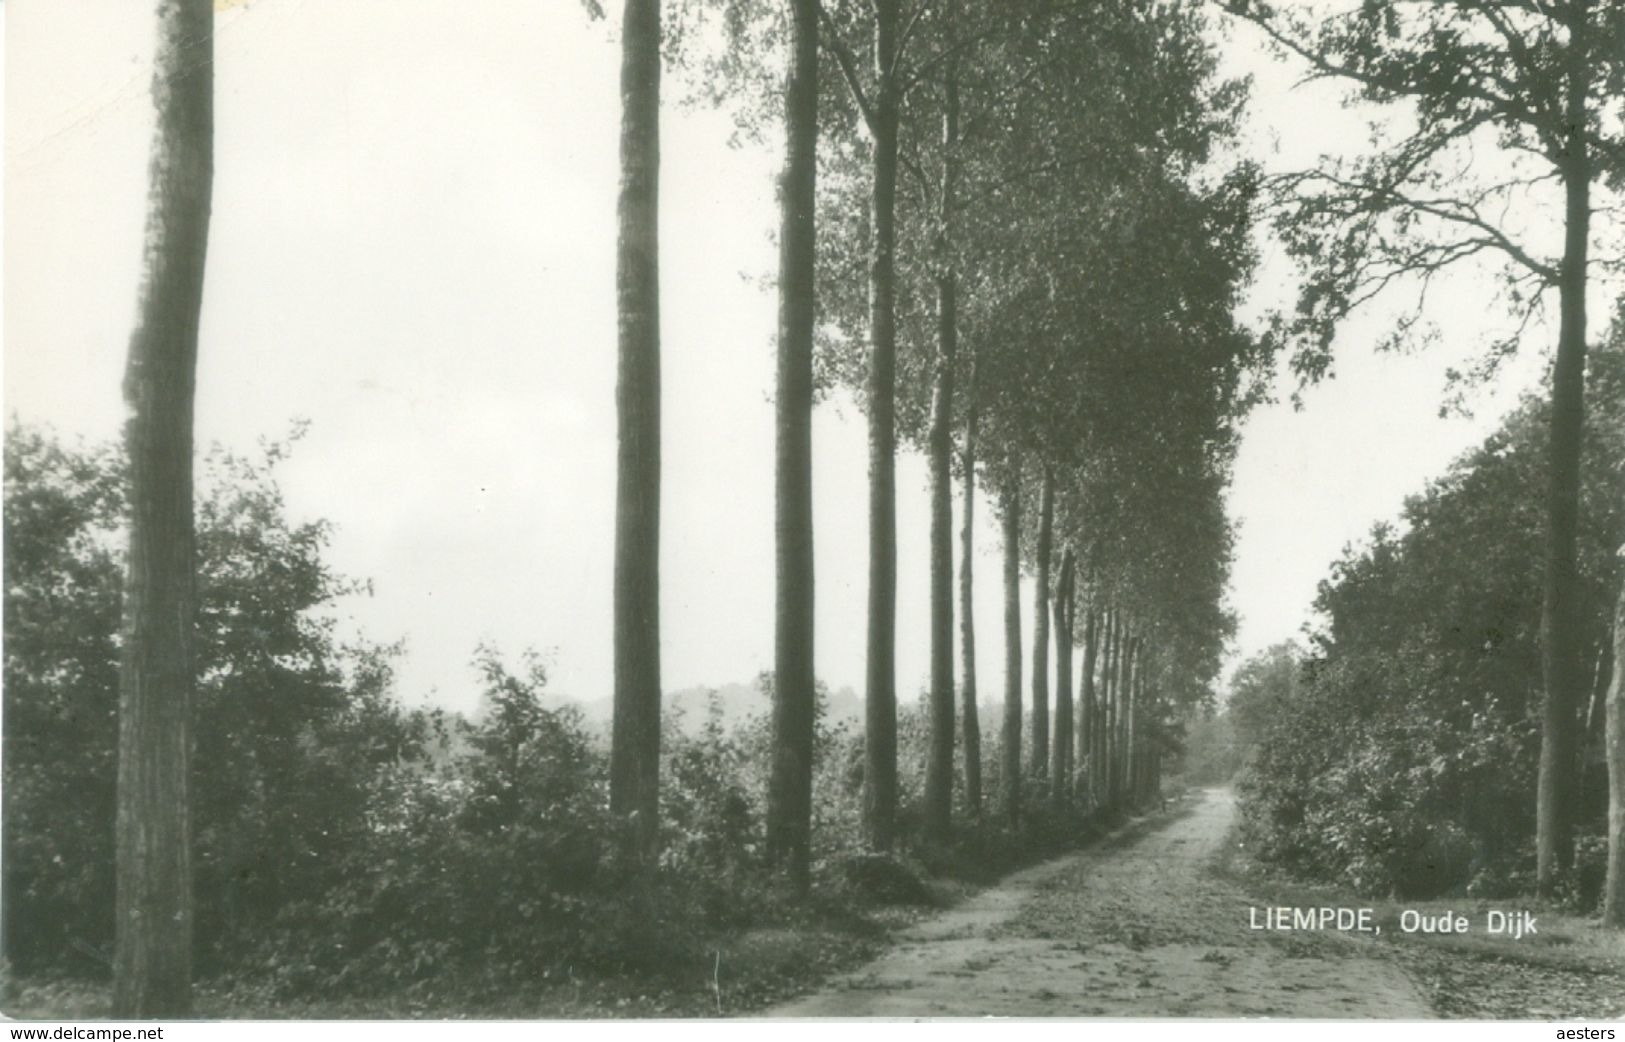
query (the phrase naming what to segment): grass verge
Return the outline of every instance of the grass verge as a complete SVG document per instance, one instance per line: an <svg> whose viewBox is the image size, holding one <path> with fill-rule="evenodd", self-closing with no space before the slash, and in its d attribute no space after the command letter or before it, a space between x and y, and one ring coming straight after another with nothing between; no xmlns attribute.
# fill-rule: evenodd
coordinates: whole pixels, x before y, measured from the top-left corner
<svg viewBox="0 0 1625 1042"><path fill-rule="evenodd" d="M1378 943L1411 973L1439 1016L1454 1019L1614 1020L1625 1016L1625 935L1602 928L1599 917L1585 917L1536 899L1484 900L1464 897L1415 900L1358 897L1349 891L1287 875L1252 858L1233 828L1214 864L1214 870L1250 894L1267 895L1258 905L1371 908L1381 934L1375 936L1315 935L1348 943ZM1485 931L1486 917L1490 911L1528 912L1536 917L1536 932L1517 939ZM1422 917L1465 916L1470 928L1466 933L1405 932L1401 919L1408 910Z"/></svg>
<svg viewBox="0 0 1625 1042"><path fill-rule="evenodd" d="M471 974L443 975L402 990L371 996L289 998L250 981L201 980L195 987L195 1014L202 1019L558 1019L727 1017L753 1014L815 989L835 975L855 969L884 951L896 932L984 890L1015 871L1103 842L1117 843L1166 815L1154 813L1111 831L1093 824L1078 828L1070 843L1059 843L1054 835L1021 851L970 833L949 849L923 850L902 861L918 874L929 898L909 905L868 901L835 883L820 884L805 904L786 905L776 920L744 929L716 931L685 946L693 956L670 961L658 971L616 976L576 974L571 971L516 983L511 975L485 980ZM0 1001L7 1016L27 1020L97 1020L108 1015L109 988L105 982L16 977L0 974Z"/></svg>

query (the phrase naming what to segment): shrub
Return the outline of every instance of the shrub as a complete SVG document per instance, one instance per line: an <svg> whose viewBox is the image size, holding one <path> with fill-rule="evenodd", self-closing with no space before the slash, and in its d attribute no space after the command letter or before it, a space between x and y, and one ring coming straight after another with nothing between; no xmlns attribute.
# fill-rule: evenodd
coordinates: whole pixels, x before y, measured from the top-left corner
<svg viewBox="0 0 1625 1042"><path fill-rule="evenodd" d="M1479 449L1458 460L1449 474L1406 503L1403 532L1379 525L1366 546L1347 550L1316 597L1321 623L1299 685L1273 711L1240 781L1247 843L1266 861L1367 892L1419 897L1464 892L1496 896L1527 887L1532 854L1543 679L1540 660L1545 403L1530 399ZM1625 518L1618 492L1619 463L1625 453L1625 323L1610 344L1594 353L1581 522L1578 636L1582 647L1601 649L1620 565L1613 551ZM1595 903L1595 854L1587 836L1599 831L1606 798L1599 771L1581 778L1572 809L1581 826L1568 893L1583 906ZM1586 745L1600 744L1600 714L1593 714Z"/></svg>

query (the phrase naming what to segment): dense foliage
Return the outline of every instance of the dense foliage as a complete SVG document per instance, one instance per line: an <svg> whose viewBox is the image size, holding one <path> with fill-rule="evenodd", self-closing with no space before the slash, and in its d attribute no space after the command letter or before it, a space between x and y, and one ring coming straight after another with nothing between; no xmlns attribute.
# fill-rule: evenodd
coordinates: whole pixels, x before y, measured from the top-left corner
<svg viewBox="0 0 1625 1042"><path fill-rule="evenodd" d="M1275 718L1291 710L1298 695L1303 653L1294 642L1283 642L1260 652L1242 664L1231 678L1222 713L1210 705L1188 722L1179 759L1179 772L1186 782L1197 784L1223 784L1231 781L1263 739Z"/></svg>
<svg viewBox="0 0 1625 1042"><path fill-rule="evenodd" d="M1378 526L1366 545L1348 550L1321 587L1316 605L1323 621L1295 691L1277 702L1243 780L1248 840L1261 857L1314 875L1346 882L1365 892L1420 896L1463 891L1490 896L1527 890L1534 865L1534 790L1540 750L1541 494L1546 445L1546 401L1529 399L1487 441L1406 505L1400 527ZM1595 351L1590 375L1580 550L1582 630L1590 683L1578 717L1584 736L1576 871L1567 884L1570 897L1590 904L1601 881L1606 782L1601 750L1601 694L1610 672L1607 627L1621 564L1617 552L1625 526L1621 463L1625 460L1625 338L1616 331L1612 344Z"/></svg>
<svg viewBox="0 0 1625 1042"><path fill-rule="evenodd" d="M703 964L708 937L808 914L776 886L763 853L772 675L760 677L761 710L729 726L715 702L698 726L669 711L662 740L662 856L652 901L635 899L642 881L623 863L607 798L607 737L575 707L547 695L544 663L528 654L516 669L487 646L472 661L481 699L471 718L406 708L393 689L392 648L341 642L335 625L339 598L365 590L325 566L326 525L290 520L275 474L290 446L273 443L254 459L213 452L199 509L202 676L197 704L194 770L198 964L239 987L271 995L363 993L443 982L494 988L592 973L667 972ZM5 444L4 956L18 973L98 977L106 972L112 933L117 654L124 472L116 452L62 443L49 433L13 424ZM820 710L815 737L815 903L845 910L871 897L853 866L860 844L861 734ZM985 876L1077 840L1078 826L1035 807L1021 835L999 826L968 828L953 847L914 849L890 867L915 886L928 868ZM899 714L904 813L917 806L927 730L922 707Z"/></svg>
<svg viewBox="0 0 1625 1042"><path fill-rule="evenodd" d="M317 611L359 587L331 573L320 557L328 534L323 523L290 523L272 469L286 447L274 444L253 461L216 451L209 460L210 485L199 506L200 680L196 705L195 826L200 948L233 949L291 900L338 885L343 852L368 830L370 788L380 768L422 755L430 718L403 711L388 693L390 648L342 646L332 618ZM118 630L125 482L121 459L110 451L63 445L44 432L12 425L5 441L4 881L6 957L19 967L91 968L105 962L112 933L112 823L116 771Z"/></svg>

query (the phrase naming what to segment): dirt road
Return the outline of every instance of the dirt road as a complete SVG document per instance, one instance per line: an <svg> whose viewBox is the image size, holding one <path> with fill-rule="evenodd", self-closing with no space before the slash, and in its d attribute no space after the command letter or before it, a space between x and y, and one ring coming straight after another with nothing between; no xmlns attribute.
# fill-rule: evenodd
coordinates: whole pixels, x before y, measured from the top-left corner
<svg viewBox="0 0 1625 1042"><path fill-rule="evenodd" d="M1209 870L1235 811L1228 791L1210 790L1194 796L1189 811L1169 822L1021 872L961 905L904 933L888 953L822 991L766 1012L779 1017L925 1016L1290 1017L1421 1019L1433 1015L1414 982L1372 941L1320 935L1272 934L1248 929L1249 898Z"/></svg>

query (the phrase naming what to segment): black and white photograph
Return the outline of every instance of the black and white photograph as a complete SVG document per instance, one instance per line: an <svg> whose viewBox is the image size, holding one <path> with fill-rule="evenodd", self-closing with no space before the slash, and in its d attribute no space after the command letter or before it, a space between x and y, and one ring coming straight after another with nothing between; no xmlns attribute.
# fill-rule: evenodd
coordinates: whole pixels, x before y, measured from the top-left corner
<svg viewBox="0 0 1625 1042"><path fill-rule="evenodd" d="M1072 1020L1097 1025L1522 1021L1540 1038L1610 1039L1625 1016L1625 0L4 0L3 740L0 744L0 1019L35 1038L97 1022L245 1030L254 1022L474 1022Z"/></svg>

